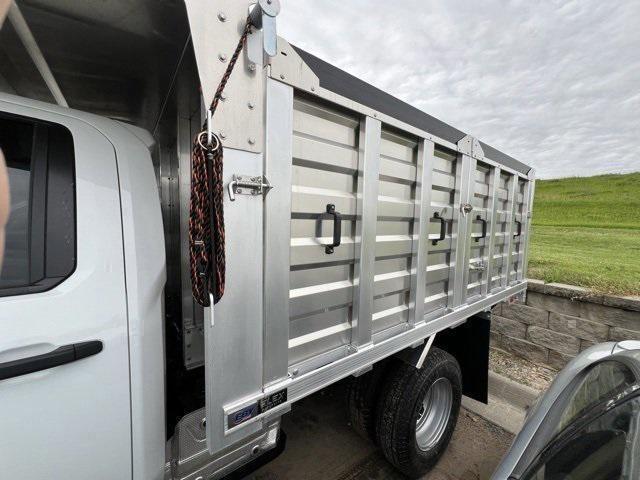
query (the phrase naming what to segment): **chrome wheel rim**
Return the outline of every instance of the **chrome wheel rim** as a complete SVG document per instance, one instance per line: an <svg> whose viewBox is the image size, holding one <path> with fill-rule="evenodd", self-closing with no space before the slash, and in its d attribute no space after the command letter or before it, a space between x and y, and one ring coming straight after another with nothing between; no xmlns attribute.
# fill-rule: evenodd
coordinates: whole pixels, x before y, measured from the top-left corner
<svg viewBox="0 0 640 480"><path fill-rule="evenodd" d="M421 405L418 417L416 421L416 439L418 447L423 451L427 451L434 447L440 440L446 430L453 402L453 395L452 384L448 379L443 377L436 380L427 391Z"/></svg>

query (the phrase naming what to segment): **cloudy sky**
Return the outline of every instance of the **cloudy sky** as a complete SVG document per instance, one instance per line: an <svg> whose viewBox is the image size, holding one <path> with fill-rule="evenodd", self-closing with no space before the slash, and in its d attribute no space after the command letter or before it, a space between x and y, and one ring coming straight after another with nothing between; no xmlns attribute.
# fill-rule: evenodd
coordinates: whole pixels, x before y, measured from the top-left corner
<svg viewBox="0 0 640 480"><path fill-rule="evenodd" d="M640 171L640 0L543 0L386 0L282 0L283 10L278 20L279 33L291 42L413 105L535 167L540 178Z"/></svg>

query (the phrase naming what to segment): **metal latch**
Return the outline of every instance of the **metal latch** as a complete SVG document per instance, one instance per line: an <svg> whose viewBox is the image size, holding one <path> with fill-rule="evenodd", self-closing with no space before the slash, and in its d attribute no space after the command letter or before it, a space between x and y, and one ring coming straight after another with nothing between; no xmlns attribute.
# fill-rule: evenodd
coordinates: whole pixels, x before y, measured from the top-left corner
<svg viewBox="0 0 640 480"><path fill-rule="evenodd" d="M482 272L486 270L487 266L486 262L477 262L469 265L469 270L474 271L478 271Z"/></svg>
<svg viewBox="0 0 640 480"><path fill-rule="evenodd" d="M230 201L235 201L235 194L250 195L264 195L273 187L269 182L265 176L258 176L240 175L234 174L231 181L228 186L228 189Z"/></svg>
<svg viewBox="0 0 640 480"><path fill-rule="evenodd" d="M473 210L473 206L469 203L462 203L460 207L460 210L463 215L464 216L465 216Z"/></svg>

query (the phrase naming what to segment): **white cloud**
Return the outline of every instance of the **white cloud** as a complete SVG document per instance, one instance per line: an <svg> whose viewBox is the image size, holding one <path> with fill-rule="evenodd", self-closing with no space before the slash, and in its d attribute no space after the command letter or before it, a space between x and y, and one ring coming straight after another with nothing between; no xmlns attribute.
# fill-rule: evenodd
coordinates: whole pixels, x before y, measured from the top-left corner
<svg viewBox="0 0 640 480"><path fill-rule="evenodd" d="M391 2L379 0L283 0L283 11L279 20L279 33L289 41L450 124L535 167L541 178L640 170L640 2L635 0L607 2L592 0L552 1L510 0L446 0L408 0Z"/></svg>

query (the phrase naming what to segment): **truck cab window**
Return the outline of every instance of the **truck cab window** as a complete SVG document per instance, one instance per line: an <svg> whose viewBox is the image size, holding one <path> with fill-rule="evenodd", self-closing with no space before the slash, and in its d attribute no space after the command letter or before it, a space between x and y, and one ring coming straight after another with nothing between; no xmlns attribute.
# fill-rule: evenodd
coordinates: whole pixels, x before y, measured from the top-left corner
<svg viewBox="0 0 640 480"><path fill-rule="evenodd" d="M70 132L63 127L22 117L0 114L0 145L7 163L10 193L10 211L6 231L5 256L0 277L0 296L16 295L47 290L64 280L75 268L75 201L73 140Z"/></svg>
<svg viewBox="0 0 640 480"><path fill-rule="evenodd" d="M2 123L2 149L6 157L11 195L10 200L10 214L6 229L5 247L6 251L6 259L0 277L0 286L4 287L26 285L29 281L29 226L31 163L31 155L33 132L33 126L27 123L15 122L8 124L3 118Z"/></svg>

